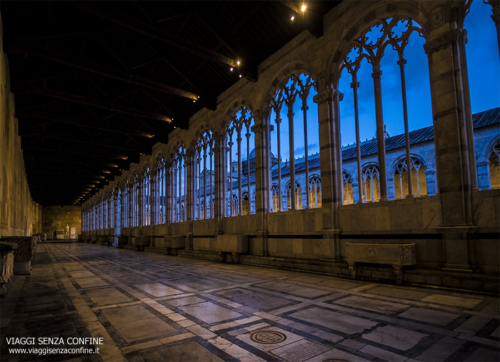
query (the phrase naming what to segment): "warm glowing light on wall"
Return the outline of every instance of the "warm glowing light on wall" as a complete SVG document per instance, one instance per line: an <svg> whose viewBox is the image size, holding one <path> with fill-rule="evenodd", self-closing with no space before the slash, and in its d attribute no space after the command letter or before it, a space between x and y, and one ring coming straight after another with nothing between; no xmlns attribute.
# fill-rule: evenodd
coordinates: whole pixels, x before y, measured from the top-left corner
<svg viewBox="0 0 500 362"><path fill-rule="evenodd" d="M302 11L304 12L306 9L307 8L305 4L303 4L301 8Z"/></svg>

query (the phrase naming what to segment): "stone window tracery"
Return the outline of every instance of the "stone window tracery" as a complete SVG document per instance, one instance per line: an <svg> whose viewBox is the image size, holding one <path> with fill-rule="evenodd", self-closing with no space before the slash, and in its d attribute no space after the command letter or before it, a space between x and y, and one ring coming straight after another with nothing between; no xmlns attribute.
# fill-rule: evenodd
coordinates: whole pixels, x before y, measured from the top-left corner
<svg viewBox="0 0 500 362"><path fill-rule="evenodd" d="M187 180L186 149L184 145L181 145L176 151L173 158L171 169L171 184L172 196L171 200L172 204L171 207L172 213L170 221L174 223L187 221L187 217L185 205L186 201Z"/></svg>
<svg viewBox="0 0 500 362"><path fill-rule="evenodd" d="M140 181L139 176L138 174L134 174L132 185L131 205L132 215L132 227L136 227L139 226L139 221L140 209L139 211L140 203L139 197Z"/></svg>
<svg viewBox="0 0 500 362"><path fill-rule="evenodd" d="M407 169L410 168L410 140L408 120L407 90L405 76L405 65L407 61L404 57L406 48L413 33L423 36L422 29L418 23L411 19L397 17L389 19L380 20L359 38L353 42L353 46L344 59L342 69L346 70L351 76L352 81L350 85L353 91L356 154L357 162L357 172L358 180L362 180L361 144L360 135L360 123L358 89L360 85L358 81L358 74L364 60L371 64L374 88L376 131L376 144L378 156L378 162L380 169L380 179L377 174L377 183L380 183L380 198L388 201L386 167L386 153L385 140L388 136L384 124L382 107L381 62L387 47L391 47L397 54L397 63L399 67L402 101L402 109L404 128L404 135L407 165ZM364 187L358 187L358 199L365 203L368 198L363 197ZM411 176L407 181L407 188L412 196L414 187ZM344 203L346 202L348 191L345 186L347 184L344 180Z"/></svg>
<svg viewBox="0 0 500 362"><path fill-rule="evenodd" d="M364 167L361 173L362 184L362 188L363 194L362 193L363 202L375 202L380 200L379 170L377 165L369 165Z"/></svg>
<svg viewBox="0 0 500 362"><path fill-rule="evenodd" d="M126 228L127 227L129 227L129 212L130 202L129 198L130 196L129 191L130 189L128 180L125 180L122 192L122 201L121 199L122 205L122 226Z"/></svg>
<svg viewBox="0 0 500 362"><path fill-rule="evenodd" d="M406 186L410 184L408 181L408 163L406 158L402 158L394 167L394 178L396 199L404 199L409 193L409 188ZM425 167L420 159L411 156L410 164L411 168L411 177L412 181L411 184L416 186L416 190L413 190L417 197L426 196L427 194Z"/></svg>
<svg viewBox="0 0 500 362"><path fill-rule="evenodd" d="M150 214L151 208L151 174L148 166L143 173L141 183L142 183L141 201L140 215L141 219L142 226L146 226L150 225L151 221L151 212Z"/></svg>
<svg viewBox="0 0 500 362"><path fill-rule="evenodd" d="M317 86L311 75L304 73L291 75L284 85L277 90L270 104L270 123L275 123L275 127L270 131L271 147L272 153L277 155L277 165L271 164L272 169L277 175L278 194L282 194L281 185L287 178L294 184L299 173L304 173L305 180L309 180L309 159L315 152L319 151L319 124L317 120L308 122L309 103L316 107L318 106L312 102L312 97L317 94ZM287 202L288 210L310 208L312 194L306 192L304 205L297 201L298 195L291 193L291 200ZM273 212L282 211L282 202L273 203ZM282 123L283 118L289 121ZM286 162L281 161L284 155Z"/></svg>
<svg viewBox="0 0 500 362"><path fill-rule="evenodd" d="M292 210L290 209L297 210L302 209L302 189L299 183L295 179L295 185L294 192L292 192L291 188L292 182L290 181L288 182L286 187L287 197L287 210ZM294 208L292 208L293 202L295 202Z"/></svg>
<svg viewBox="0 0 500 362"><path fill-rule="evenodd" d="M166 163L164 157L160 156L157 160L156 167L156 171L154 181L154 200L151 202L153 203L154 221L155 224L164 224L166 221Z"/></svg>
<svg viewBox="0 0 500 362"><path fill-rule="evenodd" d="M494 189L500 188L500 163L499 165L500 157L500 140L497 140L491 149L491 151L488 159L489 163L490 180L491 188Z"/></svg>
<svg viewBox="0 0 500 362"><path fill-rule="evenodd" d="M243 215L243 199L242 194L244 190L249 191L252 187L252 176L254 176L254 171L252 171L251 152L255 147L255 134L251 129L255 122L254 117L249 107L243 106L231 117L225 132L225 138L224 145L227 151L225 160L228 180L228 184L225 192L226 200L233 194L233 199L227 216L232 216ZM233 207L234 197L236 192L236 197L237 203L236 208Z"/></svg>
<svg viewBox="0 0 500 362"><path fill-rule="evenodd" d="M309 180L309 193L310 193L309 197L311 201L311 207L314 208L320 208L322 203L321 190L321 180L319 176L317 175L313 175Z"/></svg>
<svg viewBox="0 0 500 362"><path fill-rule="evenodd" d="M206 129L199 137L195 146L194 164L195 182L194 186L195 198L195 220L199 220L213 218L214 213L213 209L214 193L214 182L213 178L214 172L214 141L212 131Z"/></svg>
<svg viewBox="0 0 500 362"><path fill-rule="evenodd" d="M280 188L279 188L278 184L273 184L271 190L272 188L272 207L271 212L275 212L281 209L281 207L279 206L282 201L281 200Z"/></svg>
<svg viewBox="0 0 500 362"><path fill-rule="evenodd" d="M346 205L352 204L354 203L353 194L353 183L351 175L346 171L344 169L342 172L342 182L343 188L342 186L343 194L343 204Z"/></svg>

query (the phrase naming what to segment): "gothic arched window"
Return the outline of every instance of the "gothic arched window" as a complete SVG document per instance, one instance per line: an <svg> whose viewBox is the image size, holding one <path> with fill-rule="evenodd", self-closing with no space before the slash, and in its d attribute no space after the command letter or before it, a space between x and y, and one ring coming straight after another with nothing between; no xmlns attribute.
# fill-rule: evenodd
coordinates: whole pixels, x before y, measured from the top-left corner
<svg viewBox="0 0 500 362"><path fill-rule="evenodd" d="M122 226L125 227L129 227L129 212L130 202L129 200L130 196L129 189L130 191L129 181L125 179L122 194L122 201L121 199L122 205Z"/></svg>
<svg viewBox="0 0 500 362"><path fill-rule="evenodd" d="M162 156L158 156L156 164L156 171L154 181L155 186L154 191L155 192L153 204L154 220L154 224L161 224L165 223L166 192L166 183L165 185L166 177L166 173L165 160Z"/></svg>
<svg viewBox="0 0 500 362"><path fill-rule="evenodd" d="M427 195L426 177L425 172L425 167L420 159L411 156L410 164L411 166L411 173L412 185L414 185L413 194L418 197L425 196ZM394 167L394 173L395 195L396 199L404 199L409 193L407 185L409 184L408 180L407 163L406 158L402 158Z"/></svg>
<svg viewBox="0 0 500 362"><path fill-rule="evenodd" d="M278 185L279 184L273 184L272 187L272 212L275 212L281 209L283 208L280 206L281 200L280 189Z"/></svg>
<svg viewBox="0 0 500 362"><path fill-rule="evenodd" d="M232 216L243 215L243 201L242 194L244 190L248 191L255 187L254 164L255 160L251 160L252 151L255 147L255 134L251 129L255 122L251 110L244 105L231 117L226 129L224 145L228 151L225 160L228 180L228 184L225 192L226 200L236 191L238 203L235 211L231 206L230 213L226 216Z"/></svg>
<svg viewBox="0 0 500 362"><path fill-rule="evenodd" d="M309 180L309 191L310 195L309 196L311 203L311 208L320 208L322 204L321 187L321 180L319 176L317 175L313 175Z"/></svg>
<svg viewBox="0 0 500 362"><path fill-rule="evenodd" d="M132 196L131 200L132 212L132 227L136 227L139 226L139 213L140 215L139 206L140 208L139 195L140 182L139 175L135 173L133 178L132 185Z"/></svg>
<svg viewBox="0 0 500 362"><path fill-rule="evenodd" d="M407 163L410 162L411 130L423 128L432 125L432 110L430 98L430 88L427 57L421 47L425 41L422 28L412 19L397 17L379 20L360 37L352 42L352 48L344 59L342 66L343 74L348 72L351 76L341 80L342 88L352 87L352 92L346 92L342 106L342 139L347 142L354 141L355 146L353 150L357 165L358 195L353 199L366 200L363 196L364 188L359 180L362 180L362 158L373 154L377 155L380 174L377 178L381 200L388 200L386 149L405 147ZM412 179L408 178L406 187L413 193L417 186L412 184ZM358 100L358 87L363 97ZM408 80L409 88L406 84L406 74L409 74ZM397 134L391 138L388 133Z"/></svg>
<svg viewBox="0 0 500 362"><path fill-rule="evenodd" d="M294 192L292 192L291 188L292 182L290 181L288 182L286 187L287 195L287 206L288 210L292 209L292 205L293 202L295 202L295 206L293 209L296 210L302 209L303 205L302 194L302 189L299 183L295 180L295 185Z"/></svg>
<svg viewBox="0 0 500 362"><path fill-rule="evenodd" d="M186 210L184 206L186 202L187 178L186 153L186 149L184 145L181 145L173 156L171 171L171 183L172 197L171 201L172 203L171 207L172 213L171 222L175 223L180 222L187 221L187 217Z"/></svg>
<svg viewBox="0 0 500 362"><path fill-rule="evenodd" d="M342 172L342 176L343 204L346 205L352 204L354 203L353 194L353 183L351 175L346 171L344 169Z"/></svg>
<svg viewBox="0 0 500 362"><path fill-rule="evenodd" d="M270 133L272 154L277 155L277 165L271 165L273 175L276 174L272 181L277 183L279 191L281 195L281 186L284 179L289 178L293 184L299 173L304 173L305 180L309 180L310 157L314 154L319 152L319 124L317 120L317 105L311 101L313 96L317 94L316 84L310 75L304 73L291 75L282 87L278 88L270 105L270 124L275 123L275 127ZM304 205L296 200L296 194L292 192L288 210L300 208L311 208L310 194L306 192L306 199ZM273 208L273 211L282 211L282 203L277 203L278 208ZM284 157L286 162L281 162ZM308 104L312 105L311 110ZM308 122L308 115L311 120Z"/></svg>
<svg viewBox="0 0 500 362"><path fill-rule="evenodd" d="M497 141L493 146L488 160L489 162L490 180L491 188L500 188L500 169L499 165L500 157L500 140Z"/></svg>
<svg viewBox="0 0 500 362"><path fill-rule="evenodd" d="M378 166L374 165L369 165L364 167L361 173L362 185L361 185L363 193L362 197L364 202L374 202L379 201L380 197L379 173Z"/></svg>
<svg viewBox="0 0 500 362"><path fill-rule="evenodd" d="M195 167L194 171L195 177L195 214L195 219L200 220L213 217L214 213L212 208L214 196L214 182L213 178L214 172L214 143L212 131L206 129L199 137L195 146Z"/></svg>
<svg viewBox="0 0 500 362"><path fill-rule="evenodd" d="M142 189L141 212L141 219L142 226L150 225L151 219L151 215L150 211L151 207L151 202L150 198L151 192L151 179L150 170L148 166L144 171L142 175Z"/></svg>

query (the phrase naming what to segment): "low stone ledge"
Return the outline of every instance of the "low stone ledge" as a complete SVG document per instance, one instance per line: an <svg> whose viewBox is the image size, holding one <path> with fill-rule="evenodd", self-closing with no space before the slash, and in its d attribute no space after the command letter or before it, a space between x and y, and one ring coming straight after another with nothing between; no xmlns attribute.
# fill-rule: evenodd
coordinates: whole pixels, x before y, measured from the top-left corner
<svg viewBox="0 0 500 362"><path fill-rule="evenodd" d="M137 251L144 251L144 247L152 245L151 244L151 237L149 236L142 236L140 237L136 237L135 244L137 248Z"/></svg>
<svg viewBox="0 0 500 362"><path fill-rule="evenodd" d="M118 239L118 248L124 248L125 245L129 244L129 237L127 236L119 236Z"/></svg>
<svg viewBox="0 0 500 362"><path fill-rule="evenodd" d="M174 255L174 256L178 255L178 249L183 249L185 248L186 240L185 242L186 237L183 235L174 236L170 235L165 235L164 238L164 247L168 249L167 250L168 255Z"/></svg>

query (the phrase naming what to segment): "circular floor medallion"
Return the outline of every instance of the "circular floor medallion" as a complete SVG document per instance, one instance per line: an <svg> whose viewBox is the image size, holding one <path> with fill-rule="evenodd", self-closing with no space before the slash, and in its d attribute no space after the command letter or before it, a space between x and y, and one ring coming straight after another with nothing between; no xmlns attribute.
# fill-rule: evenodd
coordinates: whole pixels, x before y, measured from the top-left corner
<svg viewBox="0 0 500 362"><path fill-rule="evenodd" d="M251 334L250 338L255 342L263 344L276 344L285 341L287 337L284 333L273 331L267 330L269 331L259 331Z"/></svg>

